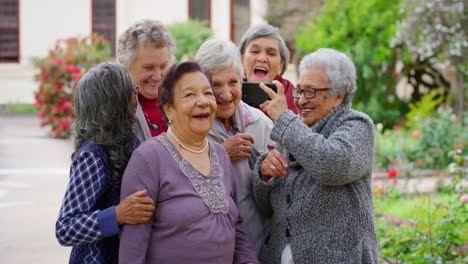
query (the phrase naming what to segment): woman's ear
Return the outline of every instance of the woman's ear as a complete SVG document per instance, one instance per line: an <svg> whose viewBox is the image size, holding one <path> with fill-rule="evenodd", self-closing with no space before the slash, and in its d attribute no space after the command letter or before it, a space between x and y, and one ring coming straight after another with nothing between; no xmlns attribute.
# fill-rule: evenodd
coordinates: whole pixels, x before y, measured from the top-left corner
<svg viewBox="0 0 468 264"><path fill-rule="evenodd" d="M171 106L167 103L163 105L163 109L165 114L168 119L167 121L170 122L172 119L172 110L173 110Z"/></svg>
<svg viewBox="0 0 468 264"><path fill-rule="evenodd" d="M344 99L345 95L346 94L338 94L335 101L334 105L334 109L335 108L341 105Z"/></svg>

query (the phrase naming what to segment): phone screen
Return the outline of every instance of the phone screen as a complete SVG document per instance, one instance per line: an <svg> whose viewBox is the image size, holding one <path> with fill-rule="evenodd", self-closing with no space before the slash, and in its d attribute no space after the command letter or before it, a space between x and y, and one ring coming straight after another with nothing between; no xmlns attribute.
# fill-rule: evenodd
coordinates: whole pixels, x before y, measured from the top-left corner
<svg viewBox="0 0 468 264"><path fill-rule="evenodd" d="M260 83L247 82L243 82L242 85L242 101L243 101L248 104L260 104L266 101L272 99L259 87ZM277 89L275 85L271 83L264 83L265 85L277 93Z"/></svg>

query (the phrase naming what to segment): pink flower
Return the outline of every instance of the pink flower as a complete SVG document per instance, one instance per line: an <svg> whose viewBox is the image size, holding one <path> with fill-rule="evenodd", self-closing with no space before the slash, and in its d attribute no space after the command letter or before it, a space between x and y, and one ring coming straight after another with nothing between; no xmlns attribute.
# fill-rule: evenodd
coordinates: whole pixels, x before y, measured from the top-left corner
<svg viewBox="0 0 468 264"><path fill-rule="evenodd" d="M54 63L55 66L58 67L61 65L63 60L60 58L55 58L57 59L52 59Z"/></svg>
<svg viewBox="0 0 468 264"><path fill-rule="evenodd" d="M60 108L60 112L65 113L66 113L67 109L68 111L68 106L66 104L62 104Z"/></svg>
<svg viewBox="0 0 468 264"><path fill-rule="evenodd" d="M55 105L52 107L52 111L55 112L60 112L61 109L59 105Z"/></svg>
<svg viewBox="0 0 468 264"><path fill-rule="evenodd" d="M77 73L79 73L81 71L80 67L76 66L68 65L66 67L66 71L72 74Z"/></svg>
<svg viewBox="0 0 468 264"><path fill-rule="evenodd" d="M460 201L464 203L468 202L468 194L462 194L460 198Z"/></svg>
<svg viewBox="0 0 468 264"><path fill-rule="evenodd" d="M68 130L70 123L69 119L68 118L63 120L62 121L60 125L63 130Z"/></svg>
<svg viewBox="0 0 468 264"><path fill-rule="evenodd" d="M393 178L397 176L398 172L396 171L398 170L392 169L389 171L388 171L387 175L389 178Z"/></svg>
<svg viewBox="0 0 468 264"><path fill-rule="evenodd" d="M42 118L46 116L48 112L48 111L49 110L45 109L43 110L38 114L39 118Z"/></svg>
<svg viewBox="0 0 468 264"><path fill-rule="evenodd" d="M400 128L400 125L395 125L393 128L396 130L400 130L401 126Z"/></svg>
<svg viewBox="0 0 468 264"><path fill-rule="evenodd" d="M414 130L412 133L412 137L415 139L419 137L420 133L418 130Z"/></svg>
<svg viewBox="0 0 468 264"><path fill-rule="evenodd" d="M37 99L34 105L39 107L43 105L43 104L42 100L38 99Z"/></svg>
<svg viewBox="0 0 468 264"><path fill-rule="evenodd" d="M78 82L79 81L81 77L80 74L74 73L72 75L72 80L76 82Z"/></svg>
<svg viewBox="0 0 468 264"><path fill-rule="evenodd" d="M59 117L54 117L53 119L52 117L52 122L55 123L59 123L60 119Z"/></svg>

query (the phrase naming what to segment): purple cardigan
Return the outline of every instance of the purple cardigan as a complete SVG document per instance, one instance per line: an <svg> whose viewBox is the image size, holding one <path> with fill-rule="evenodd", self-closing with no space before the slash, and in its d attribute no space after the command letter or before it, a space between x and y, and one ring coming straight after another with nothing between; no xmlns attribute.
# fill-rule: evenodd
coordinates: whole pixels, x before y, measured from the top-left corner
<svg viewBox="0 0 468 264"><path fill-rule="evenodd" d="M149 197L153 198L156 203L156 209L152 218L148 223L135 225L123 225L119 253L119 263L202 263L206 264L258 262L253 245L248 240L244 232L240 230L241 221L236 204L235 184L230 160L223 147L218 143L210 142L210 175L206 177L193 168L180 154L168 139L165 132L159 136L146 141L138 148L134 152L129 162L122 181L121 197L125 197L138 190L147 189Z"/></svg>

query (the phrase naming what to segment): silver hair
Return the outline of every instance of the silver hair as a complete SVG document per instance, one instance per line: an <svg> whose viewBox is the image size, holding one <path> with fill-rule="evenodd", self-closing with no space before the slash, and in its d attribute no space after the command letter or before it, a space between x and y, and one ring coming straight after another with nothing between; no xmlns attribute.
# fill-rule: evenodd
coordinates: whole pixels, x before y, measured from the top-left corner
<svg viewBox="0 0 468 264"><path fill-rule="evenodd" d="M225 68L232 67L239 73L239 77L242 78L244 72L243 68L240 54L238 49L233 42L217 39L209 39L202 44L196 54L195 60L199 62L201 66L205 67L211 74L219 71Z"/></svg>
<svg viewBox="0 0 468 264"><path fill-rule="evenodd" d="M118 52L118 61L127 67L134 61L138 46L143 45L152 45L158 48L168 47L171 62L174 58L176 44L175 40L163 24L159 20L142 19L131 26L119 37Z"/></svg>
<svg viewBox="0 0 468 264"><path fill-rule="evenodd" d="M346 94L342 103L350 105L351 103L352 97L357 88L356 81L356 70L354 65L350 58L345 54L336 50L327 48L321 48L314 52L303 57L300 63L299 69L300 75L307 69L315 67L323 67L331 85L331 93L336 95L339 94Z"/></svg>
<svg viewBox="0 0 468 264"><path fill-rule="evenodd" d="M86 141L91 140L105 148L109 155L114 183L119 185L125 168L135 145L135 137L132 129L135 118L134 107L132 103L133 93L133 83L130 75L124 66L118 63L112 62L106 62L98 65L92 68L81 78L73 95L74 109L76 118L73 124L73 131L75 135L74 144L74 155Z"/></svg>
<svg viewBox="0 0 468 264"><path fill-rule="evenodd" d="M279 50L281 58L281 62L283 63L283 68L281 72L281 76L286 71L290 58L290 53L283 38L280 36L278 28L272 26L267 24L260 24L256 25L251 25L242 37L239 44L239 49L241 54L244 54L248 45L252 40L263 37L267 38L271 38L275 39L279 41Z"/></svg>

